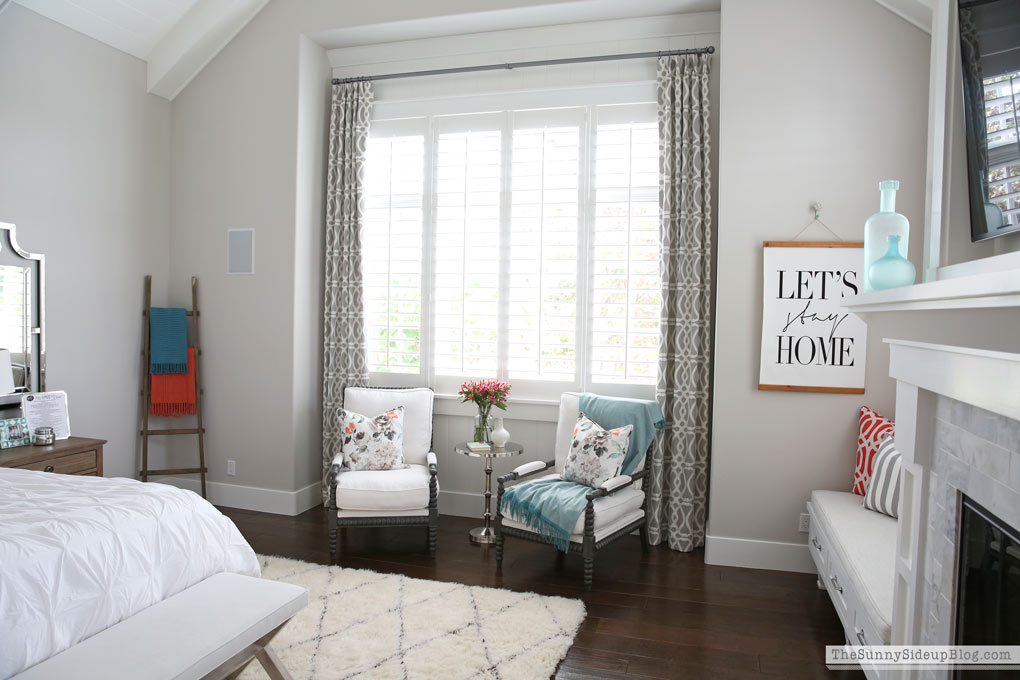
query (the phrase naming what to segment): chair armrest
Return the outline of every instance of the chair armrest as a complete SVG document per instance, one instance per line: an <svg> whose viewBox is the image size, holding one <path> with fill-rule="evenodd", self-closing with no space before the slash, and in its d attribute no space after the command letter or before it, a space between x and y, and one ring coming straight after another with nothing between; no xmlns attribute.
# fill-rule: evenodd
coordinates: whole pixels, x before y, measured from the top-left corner
<svg viewBox="0 0 1020 680"><path fill-rule="evenodd" d="M547 462L543 461L532 461L516 467L513 471L515 473L519 476L526 475L530 473L547 469Z"/></svg>
<svg viewBox="0 0 1020 680"><path fill-rule="evenodd" d="M431 474L433 475L437 474L437 458L435 453L431 451L427 453L427 466Z"/></svg>
<svg viewBox="0 0 1020 680"><path fill-rule="evenodd" d="M336 490L338 479L342 468L344 457L342 450L334 455L329 469L327 475L326 482L329 492L328 496L327 507L336 509Z"/></svg>
<svg viewBox="0 0 1020 680"><path fill-rule="evenodd" d="M630 484L633 478L628 475L620 475L610 479L603 483L600 487L611 493L613 491L618 488Z"/></svg>
<svg viewBox="0 0 1020 680"><path fill-rule="evenodd" d="M646 472L642 470L630 475L620 475L610 479L605 482L598 488L591 491L586 494L586 499L591 501L601 497L607 496L621 489L631 485L645 476Z"/></svg>
<svg viewBox="0 0 1020 680"><path fill-rule="evenodd" d="M555 467L555 460L545 461L546 462L539 461L523 464L511 472L498 478L498 485L504 485L508 482L531 476L547 469Z"/></svg>

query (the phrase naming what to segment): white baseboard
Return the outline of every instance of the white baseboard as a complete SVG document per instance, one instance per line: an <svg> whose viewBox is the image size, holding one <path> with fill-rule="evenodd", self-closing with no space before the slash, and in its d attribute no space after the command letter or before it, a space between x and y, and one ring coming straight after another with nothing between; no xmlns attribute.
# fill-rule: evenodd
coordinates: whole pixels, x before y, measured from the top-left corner
<svg viewBox="0 0 1020 680"><path fill-rule="evenodd" d="M207 497L212 504L221 506L293 516L322 504L321 491L321 482L317 482L295 491L286 491L214 482L207 482ZM163 477L150 477L152 481L171 485L200 493L200 483L198 479L165 476Z"/></svg>
<svg viewBox="0 0 1020 680"><path fill-rule="evenodd" d="M817 573L806 544L754 540L708 535L706 539L705 560L706 564L809 573Z"/></svg>
<svg viewBox="0 0 1020 680"><path fill-rule="evenodd" d="M293 516L312 508L322 505L320 481L295 491L286 491L214 482L207 482L207 498L214 505ZM444 515L481 518L483 514L483 495L478 493L439 490L439 512ZM187 477L152 477L152 481L168 484L200 493L200 480ZM496 499L492 498L494 516Z"/></svg>

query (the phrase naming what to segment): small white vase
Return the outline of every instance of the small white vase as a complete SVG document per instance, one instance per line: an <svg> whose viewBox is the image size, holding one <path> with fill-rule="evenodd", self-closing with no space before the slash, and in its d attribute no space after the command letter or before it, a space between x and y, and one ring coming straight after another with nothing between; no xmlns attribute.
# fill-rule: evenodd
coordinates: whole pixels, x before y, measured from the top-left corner
<svg viewBox="0 0 1020 680"><path fill-rule="evenodd" d="M490 437L491 442L495 447L500 448L505 447L511 436L504 426L503 418L495 418L495 427L492 431Z"/></svg>

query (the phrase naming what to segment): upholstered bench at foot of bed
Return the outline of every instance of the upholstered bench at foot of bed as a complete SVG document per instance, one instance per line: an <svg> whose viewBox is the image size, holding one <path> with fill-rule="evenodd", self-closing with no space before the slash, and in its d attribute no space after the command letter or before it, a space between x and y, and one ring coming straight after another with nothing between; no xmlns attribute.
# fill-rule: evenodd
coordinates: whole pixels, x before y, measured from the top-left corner
<svg viewBox="0 0 1020 680"><path fill-rule="evenodd" d="M308 604L308 592L300 586L230 573L220 573L142 611L15 676L12 680L40 680L58 678L81 680L190 680L236 677L247 664L257 658L274 680L291 678L268 645L280 628Z"/></svg>

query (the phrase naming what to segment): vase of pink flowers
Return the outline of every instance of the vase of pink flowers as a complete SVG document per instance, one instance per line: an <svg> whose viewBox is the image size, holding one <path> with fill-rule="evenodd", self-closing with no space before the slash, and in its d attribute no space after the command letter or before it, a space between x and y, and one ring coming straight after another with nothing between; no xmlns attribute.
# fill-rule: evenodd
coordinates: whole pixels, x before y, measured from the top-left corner
<svg viewBox="0 0 1020 680"><path fill-rule="evenodd" d="M504 381L491 379L463 382L458 395L463 403L472 402L478 407L478 414L475 419L474 441L481 442L490 442L492 429L490 421L490 413L493 406L501 410L506 410L506 402L510 394L511 388L510 384Z"/></svg>

